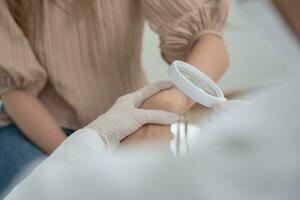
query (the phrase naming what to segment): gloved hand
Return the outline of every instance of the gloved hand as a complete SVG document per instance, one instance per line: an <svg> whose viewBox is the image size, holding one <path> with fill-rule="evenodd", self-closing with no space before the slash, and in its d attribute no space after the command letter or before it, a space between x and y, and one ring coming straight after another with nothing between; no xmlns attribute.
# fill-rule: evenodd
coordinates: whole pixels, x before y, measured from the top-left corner
<svg viewBox="0 0 300 200"><path fill-rule="evenodd" d="M179 120L179 116L177 114L161 110L147 110L139 108L143 101L160 91L171 87L172 83L168 81L162 81L155 83L151 84L137 91L123 96L117 99L114 105L105 113L89 124L87 127L96 130L106 144L109 150L115 150L118 146L121 140L137 130L145 124L149 123L167 125L171 124Z"/></svg>

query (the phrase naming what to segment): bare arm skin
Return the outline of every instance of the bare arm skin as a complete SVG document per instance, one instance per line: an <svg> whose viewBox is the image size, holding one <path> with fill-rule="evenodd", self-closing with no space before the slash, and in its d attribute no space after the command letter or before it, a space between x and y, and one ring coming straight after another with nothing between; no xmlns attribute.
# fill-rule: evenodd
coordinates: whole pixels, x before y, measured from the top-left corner
<svg viewBox="0 0 300 200"><path fill-rule="evenodd" d="M229 64L229 60L227 52L224 43L222 39L216 36L212 35L204 35L197 41L187 58L187 62L198 68L212 79L217 82L225 72ZM182 114L188 110L193 104L193 102L176 88L174 86L173 88L163 91L150 98L143 103L142 107L149 109L161 109L178 113ZM145 125L140 129L133 134L126 138L120 145L136 144L153 143L153 142L157 143L163 147L168 147L169 142L170 138L170 126L149 125Z"/></svg>
<svg viewBox="0 0 300 200"><path fill-rule="evenodd" d="M63 141L66 137L64 133L58 124L41 102L38 98L27 92L19 90L13 90L6 93L2 96L6 111L9 115L23 132L29 140L30 140L35 144L43 151L47 154L51 154Z"/></svg>

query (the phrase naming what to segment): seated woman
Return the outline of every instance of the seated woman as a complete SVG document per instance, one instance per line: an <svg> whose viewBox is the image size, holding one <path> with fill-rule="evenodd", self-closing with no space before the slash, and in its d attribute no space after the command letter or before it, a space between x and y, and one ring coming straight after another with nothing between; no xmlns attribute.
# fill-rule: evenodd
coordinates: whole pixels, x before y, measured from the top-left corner
<svg viewBox="0 0 300 200"><path fill-rule="evenodd" d="M145 20L149 23L151 27L160 37L160 45L163 58L170 63L176 59L184 60L199 68L214 80L218 80L226 70L228 63L228 58L222 38L226 23L229 0L80 0L0 0L0 96L4 106L0 115L0 193L27 164L36 159L50 154L73 132L85 126L99 115L107 111L118 97L147 85L147 80L141 62L142 38ZM192 103L187 97L174 87L172 87L157 94L143 102L141 108L152 109L162 109L180 114L186 111ZM169 126L161 126L149 124L142 127L131 137L126 138L123 144L133 143L138 138L168 135L170 131Z"/></svg>

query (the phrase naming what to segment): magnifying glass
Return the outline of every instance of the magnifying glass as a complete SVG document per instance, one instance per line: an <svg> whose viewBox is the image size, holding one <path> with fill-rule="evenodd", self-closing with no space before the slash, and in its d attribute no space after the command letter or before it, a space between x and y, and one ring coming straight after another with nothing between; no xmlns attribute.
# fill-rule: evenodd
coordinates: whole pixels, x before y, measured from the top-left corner
<svg viewBox="0 0 300 200"><path fill-rule="evenodd" d="M168 74L170 79L172 83L186 95L198 103L207 107L213 108L219 105L223 102L227 101L222 91L218 85L205 74L195 67L187 63L182 61L176 60L171 65L168 70Z"/></svg>

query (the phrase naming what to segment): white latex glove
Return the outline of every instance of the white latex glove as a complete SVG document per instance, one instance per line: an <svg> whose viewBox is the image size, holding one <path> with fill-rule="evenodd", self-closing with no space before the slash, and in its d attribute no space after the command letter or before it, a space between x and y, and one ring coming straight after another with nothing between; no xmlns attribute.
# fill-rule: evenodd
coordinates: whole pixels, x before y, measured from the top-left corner
<svg viewBox="0 0 300 200"><path fill-rule="evenodd" d="M149 123L156 124L168 125L173 123L179 120L179 116L177 114L161 110L147 110L139 108L143 101L160 91L171 87L172 83L168 81L161 81L149 85L137 91L123 96L117 99L114 105L104 114L100 116L86 127L97 131L106 144L109 150L113 150L117 148L121 140L137 130L145 124Z"/></svg>

